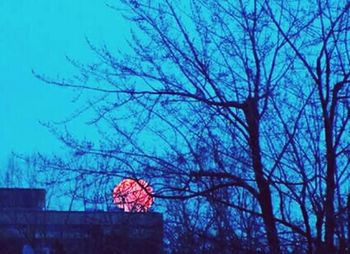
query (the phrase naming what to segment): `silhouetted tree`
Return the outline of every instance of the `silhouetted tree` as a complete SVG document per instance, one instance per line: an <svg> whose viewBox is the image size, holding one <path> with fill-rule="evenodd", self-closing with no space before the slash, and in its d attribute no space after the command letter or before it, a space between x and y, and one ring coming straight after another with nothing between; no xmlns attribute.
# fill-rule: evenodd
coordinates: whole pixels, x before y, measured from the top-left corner
<svg viewBox="0 0 350 254"><path fill-rule="evenodd" d="M73 152L73 157L96 158L109 162L108 167L101 167L95 162L88 170L56 159L46 162L53 168L75 171L79 175L125 176L150 179L155 191L155 198L182 200L199 197L209 205L218 224L231 220L233 215L255 221L236 230L229 226L216 228L220 239L225 233L231 236L240 230L245 239L239 239L243 243L261 232L260 224L267 236L256 245L266 245L270 254L305 252L334 253L341 250L335 246L334 238L345 241L346 226L339 221L347 210L344 181L348 180L349 145L346 141L350 116L349 105L350 60L348 47L349 5L348 1L315 1L315 3L248 0L230 1L172 1L154 2L146 1L122 1L124 14L132 25L131 39L125 52L115 52L106 46L98 47L89 42L98 59L95 63L85 64L69 60L81 73L69 79L54 79L36 74L42 80L49 84L76 89L82 92L93 92L99 97L92 97L83 111L91 110L96 116L88 123L98 129L101 139L100 143L81 141L66 132L56 134ZM198 240L192 230L204 230L192 225L188 230L190 245ZM187 207L182 207L181 221L188 222ZM188 210L194 212L194 206Z"/></svg>
<svg viewBox="0 0 350 254"><path fill-rule="evenodd" d="M348 44L350 3L346 1L317 1L313 3L309 3L297 8L304 10L296 13L300 15L286 17L293 20L303 19L306 24L296 24L297 40L290 38L274 15L272 7L268 6L270 16L290 48L300 62L300 73L305 73L305 80L315 91L312 116L307 120L314 128L309 129L307 135L312 142L317 142L317 146L322 146L321 150L317 149L315 165L321 164L321 171L317 178L321 176L319 187L324 186L325 192L319 189L321 199L317 201L319 221L318 234L318 240L320 240L322 220L325 219L325 253L332 253L336 251L334 244L336 225L336 205L342 207L341 194L345 192L341 182L349 177L343 174L347 171L348 159L346 154L348 150L345 133L349 131L348 124L350 117L349 98L350 66ZM346 167L341 167L340 163L345 163ZM315 130L319 136L314 135ZM292 5L289 10L294 10ZM320 159L325 155L325 160ZM318 249L316 253L322 253ZM322 170L325 165L325 171Z"/></svg>

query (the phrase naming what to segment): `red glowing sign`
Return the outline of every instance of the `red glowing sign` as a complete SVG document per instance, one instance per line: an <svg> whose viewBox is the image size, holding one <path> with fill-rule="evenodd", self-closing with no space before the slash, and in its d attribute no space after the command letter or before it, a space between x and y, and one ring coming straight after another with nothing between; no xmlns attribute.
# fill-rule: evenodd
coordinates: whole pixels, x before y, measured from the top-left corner
<svg viewBox="0 0 350 254"><path fill-rule="evenodd" d="M113 200L116 205L121 208L126 212L146 212L150 208L153 203L154 199L151 195L153 192L152 186L151 188L146 181L142 180L124 179L114 188L113 193Z"/></svg>

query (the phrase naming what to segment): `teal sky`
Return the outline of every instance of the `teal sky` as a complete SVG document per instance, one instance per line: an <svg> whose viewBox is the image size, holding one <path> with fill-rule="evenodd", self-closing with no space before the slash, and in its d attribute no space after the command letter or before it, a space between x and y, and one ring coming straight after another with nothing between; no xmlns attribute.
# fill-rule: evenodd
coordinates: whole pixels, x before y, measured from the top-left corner
<svg viewBox="0 0 350 254"><path fill-rule="evenodd" d="M62 76L72 74L73 70L66 60L66 56L84 61L93 60L93 55L87 45L85 38L89 38L94 44L100 45L105 43L111 47L120 47L124 42L129 30L128 25L116 11L106 6L106 1L100 0L0 0L0 169L6 164L6 160L11 151L28 154L35 152L58 152L60 144L56 140L39 122L52 122L62 120L80 106L73 102L74 93L68 90L46 85L35 78L32 74L32 70L55 77L57 73ZM80 123L82 130L84 129L83 123Z"/></svg>

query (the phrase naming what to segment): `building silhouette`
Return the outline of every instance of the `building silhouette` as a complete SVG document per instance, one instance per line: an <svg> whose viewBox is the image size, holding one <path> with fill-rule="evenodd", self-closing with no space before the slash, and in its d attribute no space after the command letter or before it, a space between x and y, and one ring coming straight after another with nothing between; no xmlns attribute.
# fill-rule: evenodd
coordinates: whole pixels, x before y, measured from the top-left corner
<svg viewBox="0 0 350 254"><path fill-rule="evenodd" d="M114 254L138 253L151 254L162 253L163 221L162 214L150 212L144 213L127 213L119 210L113 211L55 211L45 210L45 189L37 189L0 188L0 254L7 254L21 253L50 254L78 254L82 253L87 254Z"/></svg>

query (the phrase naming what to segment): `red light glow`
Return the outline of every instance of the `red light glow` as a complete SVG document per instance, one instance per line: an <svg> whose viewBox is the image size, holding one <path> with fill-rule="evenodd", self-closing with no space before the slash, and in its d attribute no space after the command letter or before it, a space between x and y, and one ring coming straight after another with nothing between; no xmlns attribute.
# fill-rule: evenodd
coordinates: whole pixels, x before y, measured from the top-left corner
<svg viewBox="0 0 350 254"><path fill-rule="evenodd" d="M113 201L118 207L122 209L126 212L146 212L150 208L153 203L154 199L150 194L153 194L153 190L151 186L149 186L147 182L143 180L124 179L114 188L113 193Z"/></svg>

